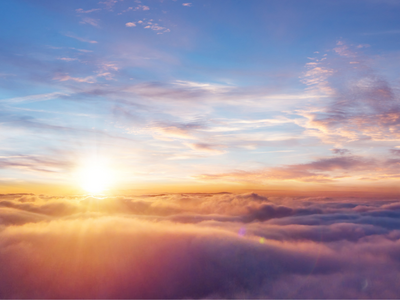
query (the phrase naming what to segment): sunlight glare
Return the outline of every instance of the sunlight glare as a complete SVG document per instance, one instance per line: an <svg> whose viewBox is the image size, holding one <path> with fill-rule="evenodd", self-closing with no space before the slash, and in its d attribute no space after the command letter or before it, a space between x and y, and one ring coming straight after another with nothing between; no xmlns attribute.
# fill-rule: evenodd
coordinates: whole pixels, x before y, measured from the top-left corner
<svg viewBox="0 0 400 300"><path fill-rule="evenodd" d="M79 172L80 182L81 187L91 194L96 194L101 193L107 190L111 186L113 177L111 169L107 165L103 160L97 160L93 160L88 162L83 166Z"/></svg>

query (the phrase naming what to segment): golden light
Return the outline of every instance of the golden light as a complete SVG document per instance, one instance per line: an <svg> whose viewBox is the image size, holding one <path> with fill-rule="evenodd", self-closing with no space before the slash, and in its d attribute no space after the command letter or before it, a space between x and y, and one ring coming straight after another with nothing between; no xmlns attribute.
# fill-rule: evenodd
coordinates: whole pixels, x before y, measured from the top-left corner
<svg viewBox="0 0 400 300"><path fill-rule="evenodd" d="M113 172L104 159L93 159L85 162L83 166L79 169L78 173L78 177L79 183L83 189L92 194L98 194L104 192L110 188L113 183Z"/></svg>

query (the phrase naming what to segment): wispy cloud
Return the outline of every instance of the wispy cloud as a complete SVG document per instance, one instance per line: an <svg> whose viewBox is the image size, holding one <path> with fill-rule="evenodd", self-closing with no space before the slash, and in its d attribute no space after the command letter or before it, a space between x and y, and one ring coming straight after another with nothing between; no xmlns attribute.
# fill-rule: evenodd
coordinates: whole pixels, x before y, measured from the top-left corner
<svg viewBox="0 0 400 300"><path fill-rule="evenodd" d="M8 169L13 168L22 170L30 172L51 173L60 173L68 169L72 166L72 162L65 161L58 159L53 159L41 156L11 156L13 157L0 158L0 169Z"/></svg>
<svg viewBox="0 0 400 300"><path fill-rule="evenodd" d="M112 12L114 5L119 1L117 0L106 0L98 3L101 4L105 5L106 9L111 10Z"/></svg>
<svg viewBox="0 0 400 300"><path fill-rule="evenodd" d="M81 19L83 20L79 22L82 24L89 24L95 27L99 27L99 23L98 20L96 20L92 18L84 17L86 18Z"/></svg>
<svg viewBox="0 0 400 300"><path fill-rule="evenodd" d="M331 151L335 154L343 155L347 155L351 153L350 150L346 149L342 149L334 148L336 149L331 149Z"/></svg>
<svg viewBox="0 0 400 300"><path fill-rule="evenodd" d="M40 94L32 95L21 97L10 98L2 99L0 101L2 103L10 103L8 104L17 103L30 102L45 101L62 97L68 97L69 95L68 93L60 92L52 92L54 93Z"/></svg>
<svg viewBox="0 0 400 300"><path fill-rule="evenodd" d="M68 61L74 61L79 60L77 58L63 57L59 58L56 58L59 60L66 61L70 62Z"/></svg>
<svg viewBox="0 0 400 300"><path fill-rule="evenodd" d="M3 78L17 76L15 74L5 73L0 73L0 77L2 77Z"/></svg>
<svg viewBox="0 0 400 300"><path fill-rule="evenodd" d="M216 180L228 182L247 182L260 183L266 181L281 181L292 180L302 182L320 183L327 182L332 182L351 177L356 180L367 180L374 181L389 178L400 178L400 174L396 167L400 160L370 158L352 155L344 155L338 157L324 158L308 163L274 167L256 171L234 171L229 173L215 174L203 174L196 177L201 180Z"/></svg>
<svg viewBox="0 0 400 300"><path fill-rule="evenodd" d="M203 125L196 123L179 123L173 122L169 123L165 122L158 122L150 127L150 128L156 135L160 135L166 138L173 138L190 139L194 139L194 133L199 129L203 128Z"/></svg>
<svg viewBox="0 0 400 300"><path fill-rule="evenodd" d="M83 78L77 77L72 77L67 74L58 74L52 79L54 80L61 81L61 82L65 81L69 81L69 80L77 82L79 82L84 83L82 82L89 83L93 83L95 82L95 78L92 76L88 76Z"/></svg>
<svg viewBox="0 0 400 300"><path fill-rule="evenodd" d="M78 9L76 9L76 12L79 13L89 13L97 11L99 11L102 9L98 8L88 10L84 10L81 8Z"/></svg>
<svg viewBox="0 0 400 300"><path fill-rule="evenodd" d="M190 147L192 149L197 151L206 152L214 154L222 154L226 153L226 151L219 149L224 147L220 145L209 144L205 143L187 143L186 145Z"/></svg>
<svg viewBox="0 0 400 300"><path fill-rule="evenodd" d="M96 41L87 39L76 36L74 34L68 33L64 35L71 38L73 38L82 42L84 42L94 44L99 43Z"/></svg>
<svg viewBox="0 0 400 300"><path fill-rule="evenodd" d="M309 120L303 126L310 129L309 133L318 136L328 143L343 143L362 139L381 140L398 140L400 136L397 132L400 127L400 108L398 97L390 83L369 66L366 60L354 49L342 42L338 42L337 46L334 50L340 57L324 58L312 63L307 64L308 70L304 77L304 83L310 86L312 92L319 93L325 91L330 98L324 105L319 104L308 110L299 111L299 114ZM356 58L358 64L352 64ZM318 130L313 132L310 130Z"/></svg>

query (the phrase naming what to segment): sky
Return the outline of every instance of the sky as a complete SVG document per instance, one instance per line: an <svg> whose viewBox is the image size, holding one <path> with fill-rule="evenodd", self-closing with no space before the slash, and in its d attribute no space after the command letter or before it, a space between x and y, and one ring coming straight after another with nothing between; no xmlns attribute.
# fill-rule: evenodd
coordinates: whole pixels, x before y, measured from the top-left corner
<svg viewBox="0 0 400 300"><path fill-rule="evenodd" d="M70 0L0 1L0 264L5 272L0 272L0 298L37 299L200 299L258 299L399 299L400 245L400 1L394 0L183 0Z"/></svg>
<svg viewBox="0 0 400 300"><path fill-rule="evenodd" d="M256 190L283 191L381 192L398 194L400 152L399 133L400 115L398 66L400 25L398 1L209 1L183 2L179 0L149 1L110 0L100 1L18 1L1 2L0 95L0 177L2 189L7 192L31 192L59 194L85 193L83 173L107 173L103 190L110 193L185 192L252 191Z"/></svg>

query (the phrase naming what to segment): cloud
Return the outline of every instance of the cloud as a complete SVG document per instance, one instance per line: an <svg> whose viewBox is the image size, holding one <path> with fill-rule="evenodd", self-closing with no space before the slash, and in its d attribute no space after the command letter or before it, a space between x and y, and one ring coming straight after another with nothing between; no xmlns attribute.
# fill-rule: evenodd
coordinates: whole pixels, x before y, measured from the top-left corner
<svg viewBox="0 0 400 300"><path fill-rule="evenodd" d="M96 20L92 18L84 17L86 18L81 19L83 20L79 22L82 24L89 24L96 27L99 27L98 20Z"/></svg>
<svg viewBox="0 0 400 300"><path fill-rule="evenodd" d="M95 82L95 78L92 76L88 76L84 78L74 77L72 77L67 74L57 74L53 79L53 80L62 81L73 81L83 83L93 83Z"/></svg>
<svg viewBox="0 0 400 300"><path fill-rule="evenodd" d="M195 139L194 134L197 130L205 127L200 123L188 123L166 122L158 122L153 125L151 125L149 129L157 135L159 136L163 136L167 138Z"/></svg>
<svg viewBox="0 0 400 300"><path fill-rule="evenodd" d="M0 77L5 78L9 77L13 77L17 75L13 74L7 73L0 73Z"/></svg>
<svg viewBox="0 0 400 300"><path fill-rule="evenodd" d="M151 9L147 6L143 5L138 5L137 7L133 8L134 7L129 7L126 9L119 13L118 14L118 15L122 15L122 14L127 12L130 11L136 11L141 10L146 11ZM142 23L142 21L140 21L137 23ZM134 1L137 3L141 3L142 2L138 2Z"/></svg>
<svg viewBox="0 0 400 300"><path fill-rule="evenodd" d="M32 194L0 194L0 262L7 272L0 280L0 293L2 298L258 298L395 298L400 291L396 283L399 266L400 237L399 204L396 200L353 198L308 198L266 197L254 193L242 194L219 193L213 194L170 194L97 198L81 196L68 197L36 196ZM370 208L368 212L356 210L361 206Z"/></svg>
<svg viewBox="0 0 400 300"><path fill-rule="evenodd" d="M136 27L136 24L133 22L129 22L125 24L127 28L128 27Z"/></svg>
<svg viewBox="0 0 400 300"><path fill-rule="evenodd" d="M99 2L99 4L104 4L106 8L107 9L111 11L112 11L114 6L118 1L119 0L105 0L107 1Z"/></svg>
<svg viewBox="0 0 400 300"><path fill-rule="evenodd" d="M348 45L341 40L333 50L337 55L326 56L306 65L308 70L303 77L303 83L309 86L310 91L317 94L324 94L328 96L323 103L317 104L310 109L297 112L308 120L301 125L308 129L307 133L321 138L324 142L341 144L361 140L384 141L392 141L400 139L399 131L400 127L400 111L399 96L396 88L368 64L368 59L358 52L361 47L355 47Z"/></svg>
<svg viewBox="0 0 400 300"><path fill-rule="evenodd" d="M106 131L93 128L89 128L77 126L76 127L64 126L56 122L48 122L29 116L12 114L4 111L1 116L2 118L2 127L12 131L15 130L21 130L24 132L29 132L35 135L39 133L42 134L54 134L58 135L62 134L66 136L72 136L74 137L79 136L83 138L88 142L101 136L106 139L125 141L133 141L129 138L110 134ZM7 156L3 156L2 159L3 166L13 166L18 167L20 161L15 163L13 159L10 162L9 158L28 157L35 157L31 155L20 155L17 150L15 155ZM32 170L50 173L53 171L44 170L39 166L43 163L41 162L37 164L37 168ZM84 114L80 117L87 117L90 115ZM26 168L25 163L20 168ZM27 134L25 136L29 137L31 135ZM53 172L54 175L57 172Z"/></svg>
<svg viewBox="0 0 400 300"><path fill-rule="evenodd" d="M82 49L78 49L71 47L69 48L72 49L76 50L80 52L86 53L90 53L94 51L92 50Z"/></svg>
<svg viewBox="0 0 400 300"><path fill-rule="evenodd" d="M147 6L145 5L138 5L139 6L135 7L135 9L133 9L134 11L141 10L146 11L151 9ZM129 9L131 9L130 7Z"/></svg>
<svg viewBox="0 0 400 300"><path fill-rule="evenodd" d="M334 148L335 149L331 149L331 150L334 154L345 155L351 154L350 150L346 149L342 149Z"/></svg>
<svg viewBox="0 0 400 300"><path fill-rule="evenodd" d="M355 57L356 55L356 53L351 50L350 50L349 46L348 46L342 41L338 41L337 43L337 47L333 48L333 51L337 53L338 55L348 57ZM357 48L359 48L358 45Z"/></svg>
<svg viewBox="0 0 400 300"><path fill-rule="evenodd" d="M190 7L192 4L193 3L182 3L183 6Z"/></svg>
<svg viewBox="0 0 400 300"><path fill-rule="evenodd" d="M53 99L56 99L60 97L67 97L71 94L60 92L52 92L54 93L40 94L32 95L20 97L11 98L5 99L1 99L0 102L5 103L17 103L30 102L45 101Z"/></svg>
<svg viewBox="0 0 400 300"><path fill-rule="evenodd" d="M63 57L61 58L57 58L58 60L67 61L74 61L79 60L77 58Z"/></svg>
<svg viewBox="0 0 400 300"><path fill-rule="evenodd" d="M12 168L17 169L29 171L33 171L43 173L54 173L52 174L60 173L71 168L72 164L70 161L60 159L56 159L42 156L26 155L14 155L9 157L5 156L0 158L0 169L8 169Z"/></svg>
<svg viewBox="0 0 400 300"><path fill-rule="evenodd" d="M399 156L400 154L400 149L390 149L391 154Z"/></svg>
<svg viewBox="0 0 400 300"><path fill-rule="evenodd" d="M141 24L145 29L150 29L157 32L157 34L162 34L168 32L170 32L170 29L167 28L158 24L159 23L154 23L154 20L152 19L145 21L147 19L145 19L137 21L137 24ZM134 9L134 11L138 10L139 9L147 10L149 9L148 7L139 5L139 6ZM136 23L134 22L129 22L135 24L131 26L136 26ZM125 11L127 11L133 8L131 7ZM158 20L161 21L161 20L162 19Z"/></svg>
<svg viewBox="0 0 400 300"><path fill-rule="evenodd" d="M212 153L217 154L223 154L227 152L220 149L217 149L221 147L220 145L216 145L204 143L188 143L187 146L188 146L194 150L199 151Z"/></svg>
<svg viewBox="0 0 400 300"><path fill-rule="evenodd" d="M170 30L165 28L165 27L160 26L157 24L151 24L153 25L148 25L143 28L150 29L151 29L155 31L160 31L165 30L162 32L169 32Z"/></svg>
<svg viewBox="0 0 400 300"><path fill-rule="evenodd" d="M75 10L77 11L75 12L80 13L89 13L101 10L100 8L87 10L82 10L84 9L80 8Z"/></svg>
<svg viewBox="0 0 400 300"><path fill-rule="evenodd" d="M357 180L368 180L373 181L392 178L395 179L400 177L397 168L400 160L396 159L387 159L380 160L375 158L371 158L353 155L346 155L347 152L338 157L334 157L322 158L308 163L288 165L273 167L255 171L244 171L240 170L227 173L215 174L203 174L196 176L197 179L210 181L241 182L263 183L269 181L282 181L291 180L303 182L310 182L319 183L339 181L344 178L351 178Z"/></svg>
<svg viewBox="0 0 400 300"><path fill-rule="evenodd" d="M73 34L67 33L69 34L65 34L65 36L72 38L73 38L82 42L84 42L94 44L99 43L96 41L87 39L79 37L78 37Z"/></svg>

